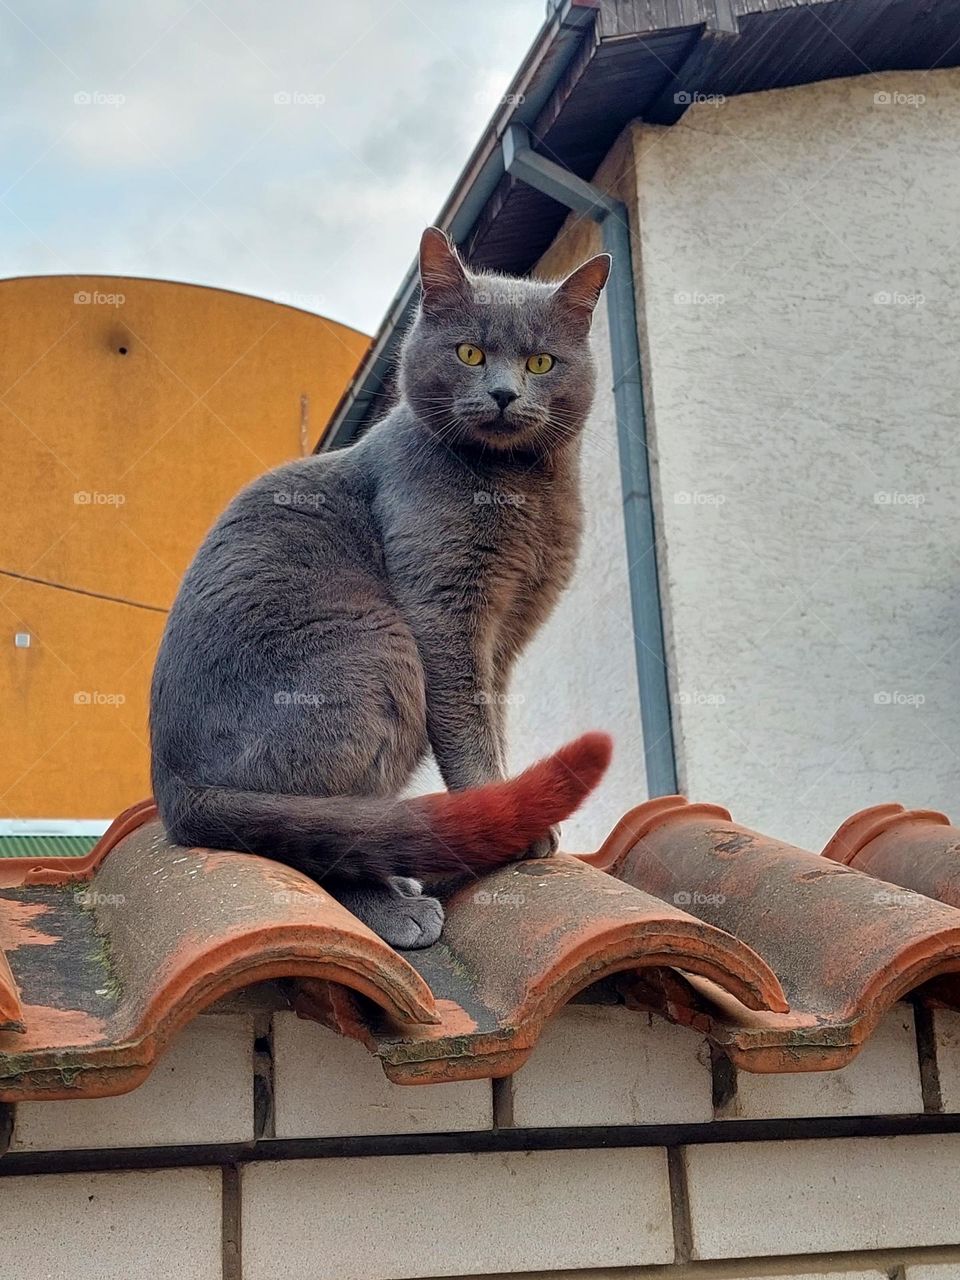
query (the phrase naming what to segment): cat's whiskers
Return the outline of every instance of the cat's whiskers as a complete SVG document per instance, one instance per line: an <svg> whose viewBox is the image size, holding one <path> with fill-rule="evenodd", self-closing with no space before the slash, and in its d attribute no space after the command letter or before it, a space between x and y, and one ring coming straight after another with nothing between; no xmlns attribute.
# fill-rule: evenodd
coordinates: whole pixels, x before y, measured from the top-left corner
<svg viewBox="0 0 960 1280"><path fill-rule="evenodd" d="M583 448L598 451L609 459L619 457L615 442L599 431L586 426L573 414L561 409L556 409L551 412L550 422L571 436L579 435L583 443Z"/></svg>

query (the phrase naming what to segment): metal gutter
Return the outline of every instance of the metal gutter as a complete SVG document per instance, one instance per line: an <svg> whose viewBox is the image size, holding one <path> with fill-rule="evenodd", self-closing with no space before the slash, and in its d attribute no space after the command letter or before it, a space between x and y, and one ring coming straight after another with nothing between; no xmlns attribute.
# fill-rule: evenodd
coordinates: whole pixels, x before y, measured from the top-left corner
<svg viewBox="0 0 960 1280"><path fill-rule="evenodd" d="M505 171L600 225L605 250L611 254L612 264L606 292L628 568L648 796L653 797L677 792L677 777L656 550L656 533L651 488L628 210L624 204L531 149L528 132L514 124L504 134L502 145Z"/></svg>
<svg viewBox="0 0 960 1280"><path fill-rule="evenodd" d="M599 10L599 0L564 0L545 23L455 184L435 222L458 244L465 243L505 173L501 139L512 124L532 125L580 48L585 32L591 30ZM417 263L412 263L388 309L378 335L359 372L334 411L329 427L317 447L318 452L346 446L355 438L370 413L372 403L379 398L418 298Z"/></svg>

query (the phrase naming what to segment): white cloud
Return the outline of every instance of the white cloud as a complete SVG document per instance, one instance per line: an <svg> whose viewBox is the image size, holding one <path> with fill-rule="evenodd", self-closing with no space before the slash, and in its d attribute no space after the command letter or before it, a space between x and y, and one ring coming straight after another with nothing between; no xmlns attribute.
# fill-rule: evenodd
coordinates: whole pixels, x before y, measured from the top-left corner
<svg viewBox="0 0 960 1280"><path fill-rule="evenodd" d="M0 156L13 184L0 207L0 245L11 273L60 270L167 276L264 294L319 295L328 314L366 329L374 327L414 253L418 231L434 216L541 22L543 0L489 0L472 8L440 0L290 0L265 6L261 0L167 0L137 7L110 0L79 7L64 0L8 0L20 18L3 13L0 74L7 70L0 117Z"/></svg>

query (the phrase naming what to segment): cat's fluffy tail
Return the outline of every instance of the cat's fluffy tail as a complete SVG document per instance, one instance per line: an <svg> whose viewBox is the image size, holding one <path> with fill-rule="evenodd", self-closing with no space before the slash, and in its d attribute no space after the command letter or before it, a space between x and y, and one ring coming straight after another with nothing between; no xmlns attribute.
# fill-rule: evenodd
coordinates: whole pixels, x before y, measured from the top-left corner
<svg viewBox="0 0 960 1280"><path fill-rule="evenodd" d="M315 878L379 880L394 874L416 876L488 870L516 858L576 810L600 780L611 758L612 744L608 734L588 733L511 779L460 792L446 792L401 800L342 797L306 797L191 786L168 775L157 796L161 815L172 837L182 844L255 852L290 865Z"/></svg>

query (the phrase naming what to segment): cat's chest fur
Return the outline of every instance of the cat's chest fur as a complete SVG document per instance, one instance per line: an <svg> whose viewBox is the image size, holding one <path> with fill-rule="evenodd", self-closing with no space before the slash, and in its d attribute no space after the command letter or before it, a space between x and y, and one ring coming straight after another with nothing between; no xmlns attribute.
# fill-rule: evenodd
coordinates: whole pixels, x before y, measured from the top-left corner
<svg viewBox="0 0 960 1280"><path fill-rule="evenodd" d="M487 589L493 606L489 620L498 653L512 660L547 617L573 574L579 545L582 516L575 470L571 468L545 478L526 476L512 480L511 500L493 508L495 527L490 541L498 547L487 568Z"/></svg>
<svg viewBox="0 0 960 1280"><path fill-rule="evenodd" d="M386 572L398 600L449 617L451 626L468 617L481 647L493 652L497 667L508 667L543 622L572 576L579 545L582 517L579 489L579 460L575 449L544 464L504 466L467 464L443 450L402 452L385 449L397 461L396 470L382 465L378 521L382 532Z"/></svg>

